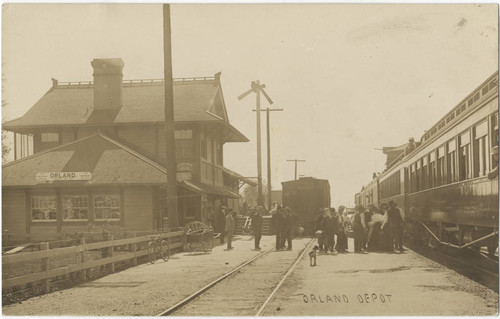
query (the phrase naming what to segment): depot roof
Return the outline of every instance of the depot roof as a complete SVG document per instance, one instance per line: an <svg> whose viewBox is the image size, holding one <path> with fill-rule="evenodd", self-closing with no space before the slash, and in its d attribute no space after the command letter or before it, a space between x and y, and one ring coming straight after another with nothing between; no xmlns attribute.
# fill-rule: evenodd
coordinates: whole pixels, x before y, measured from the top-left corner
<svg viewBox="0 0 500 319"><path fill-rule="evenodd" d="M73 82L56 84L25 114L21 117L3 124L3 130L20 131L35 127L44 127L84 125L92 125L148 123L161 123L165 121L164 85L162 80L134 80L123 82L123 106L115 112L98 111L94 109L94 97L93 82ZM210 124L219 124L224 128L226 141L235 142L245 142L249 140L229 123L220 83L214 78L174 79L174 115L176 123L183 123L198 122Z"/></svg>

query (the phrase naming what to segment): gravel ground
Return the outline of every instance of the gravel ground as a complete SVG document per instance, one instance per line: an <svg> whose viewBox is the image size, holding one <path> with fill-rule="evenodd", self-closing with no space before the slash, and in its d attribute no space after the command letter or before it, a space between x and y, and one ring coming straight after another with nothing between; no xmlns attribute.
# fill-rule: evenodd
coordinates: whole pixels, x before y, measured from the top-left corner
<svg viewBox="0 0 500 319"><path fill-rule="evenodd" d="M295 239L293 242L293 250L274 251L261 257L218 284L182 308L172 314L174 316L254 316L275 288L303 250L304 248L311 240L309 237L302 239Z"/></svg>
<svg viewBox="0 0 500 319"><path fill-rule="evenodd" d="M263 315L282 316L302 316L311 315L334 316L350 316L354 315L373 316L397 315L401 316L416 315L445 315L452 316L465 315L474 316L498 314L498 294L493 291L470 280L456 272L418 255L412 251L408 250L403 254L378 253L360 254L318 255L318 266L310 268L308 258L303 259L292 275L266 309Z"/></svg>
<svg viewBox="0 0 500 319"><path fill-rule="evenodd" d="M231 251L224 251L225 246L214 247L213 252L209 254L180 253L172 256L168 262L158 261L154 264L144 264L68 289L28 299L20 304L7 305L2 308L4 315L35 315L46 316L50 315L101 316L131 316L135 315L150 316L158 314L197 290L260 252L251 250L253 246L253 238L246 236L237 236L233 245L235 249ZM265 250L271 248L274 244L274 237L263 235L261 247Z"/></svg>

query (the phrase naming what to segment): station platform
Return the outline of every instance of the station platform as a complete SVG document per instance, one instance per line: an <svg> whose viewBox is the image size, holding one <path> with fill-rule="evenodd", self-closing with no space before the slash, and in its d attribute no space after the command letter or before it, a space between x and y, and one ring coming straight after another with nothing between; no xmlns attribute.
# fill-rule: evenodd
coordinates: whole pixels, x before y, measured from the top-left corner
<svg viewBox="0 0 500 319"><path fill-rule="evenodd" d="M351 252L347 254L328 255L318 254L316 267L310 267L308 253L301 259L297 267L266 308L262 315L283 316L345 316L362 315L366 316L401 315L495 315L498 310L498 294L493 291L470 280L449 269L419 255L408 249L403 254L391 253L377 253L359 254ZM3 315L47 316L51 315L102 316L155 316L242 263L261 253L253 250L253 236L237 236L233 242L234 250L226 251L226 245L215 246L211 253L179 253L172 256L168 262L159 260L154 264L144 264L65 290L29 299L19 304L14 304L3 307ZM237 282L233 294L248 298L249 283ZM311 240L311 238L294 239L293 246L298 255ZM261 243L262 251L272 248L276 242L274 236L263 236ZM282 254L271 252L278 260ZM351 250L353 245L351 239L349 243Z"/></svg>
<svg viewBox="0 0 500 319"><path fill-rule="evenodd" d="M333 255L317 255L317 266L311 267L308 258L304 258L286 283L263 314L275 316L305 316L310 315L323 316L468 316L494 315L498 313L498 293L483 286L453 271L406 248L403 253L370 252L366 254L353 252L353 239L349 239L349 253Z"/></svg>

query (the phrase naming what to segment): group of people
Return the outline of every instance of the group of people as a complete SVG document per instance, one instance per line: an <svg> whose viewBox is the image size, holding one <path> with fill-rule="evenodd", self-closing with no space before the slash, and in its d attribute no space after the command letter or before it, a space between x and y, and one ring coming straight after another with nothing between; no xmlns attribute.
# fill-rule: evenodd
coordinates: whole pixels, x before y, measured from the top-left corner
<svg viewBox="0 0 500 319"><path fill-rule="evenodd" d="M340 206L337 211L333 208L322 208L316 220L315 226L319 249L324 252L339 253L346 253L348 248L347 234L351 231L354 238L354 251L359 253L371 251L393 251L396 249L403 253L403 244L404 222L401 212L393 200L388 203L381 203L378 207L374 205L370 205L367 209L361 206L356 207L356 211L350 218L344 206ZM335 235L337 238L337 243L335 243Z"/></svg>
<svg viewBox="0 0 500 319"><path fill-rule="evenodd" d="M296 215L289 207L284 207L280 205L275 204L272 210L270 211L272 216L272 230L276 237L276 250L292 250L292 239L294 235L294 231L296 227L297 220Z"/></svg>
<svg viewBox="0 0 500 319"><path fill-rule="evenodd" d="M367 210L361 206L357 207L357 212L353 215L351 223L354 236L354 248L355 252L379 251L387 251L392 252L396 250L403 252L404 221L400 210L393 200L388 203L381 203L378 207L374 205L370 205Z"/></svg>
<svg viewBox="0 0 500 319"><path fill-rule="evenodd" d="M342 253L346 253L348 248L348 243L347 236L349 219L344 206L339 206L338 211L333 208L322 208L318 216L315 221L316 237L318 237L318 244L320 251L335 253L339 252ZM337 243L335 243L335 234L337 237Z"/></svg>

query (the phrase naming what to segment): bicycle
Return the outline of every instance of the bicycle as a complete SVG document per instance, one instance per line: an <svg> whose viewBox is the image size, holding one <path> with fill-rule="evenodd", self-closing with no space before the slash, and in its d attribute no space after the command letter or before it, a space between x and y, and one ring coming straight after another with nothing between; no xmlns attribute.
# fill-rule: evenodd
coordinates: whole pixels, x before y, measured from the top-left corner
<svg viewBox="0 0 500 319"><path fill-rule="evenodd" d="M166 263L169 259L170 255L169 236L164 238L160 235L150 235L151 240L148 244L148 257L151 264L155 263L157 259L162 258Z"/></svg>

